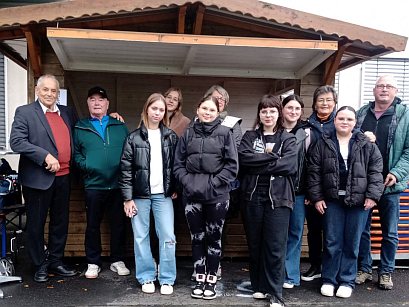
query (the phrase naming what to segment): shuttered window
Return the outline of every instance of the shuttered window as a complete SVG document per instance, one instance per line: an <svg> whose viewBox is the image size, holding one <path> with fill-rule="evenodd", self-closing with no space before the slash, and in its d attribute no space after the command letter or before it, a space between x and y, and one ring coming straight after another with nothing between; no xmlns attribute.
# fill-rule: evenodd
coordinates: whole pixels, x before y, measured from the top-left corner
<svg viewBox="0 0 409 307"><path fill-rule="evenodd" d="M362 94L361 92L362 101L366 104L370 101L374 101L373 93L373 89L377 79L379 76L389 74L394 76L398 84L399 93L396 95L403 100L403 103L408 104L409 102L409 59L405 58L379 58L379 59L367 61L363 63L362 84Z"/></svg>
<svg viewBox="0 0 409 307"><path fill-rule="evenodd" d="M6 100L5 94L6 96L5 89L5 62L4 55L0 53L0 150L5 150L7 146L6 129L6 111L5 98Z"/></svg>

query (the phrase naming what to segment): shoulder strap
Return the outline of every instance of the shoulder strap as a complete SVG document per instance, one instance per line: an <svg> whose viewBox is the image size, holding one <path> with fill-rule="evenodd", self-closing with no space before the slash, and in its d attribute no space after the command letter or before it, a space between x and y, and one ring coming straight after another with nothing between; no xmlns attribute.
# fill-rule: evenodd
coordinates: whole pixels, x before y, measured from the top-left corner
<svg viewBox="0 0 409 307"><path fill-rule="evenodd" d="M311 142L311 128L305 128L304 130L307 135L307 138L305 140L306 151L307 151Z"/></svg>
<svg viewBox="0 0 409 307"><path fill-rule="evenodd" d="M225 126L231 129L237 124L235 123L240 123L242 120L243 119L233 116L226 116L222 122L221 125Z"/></svg>

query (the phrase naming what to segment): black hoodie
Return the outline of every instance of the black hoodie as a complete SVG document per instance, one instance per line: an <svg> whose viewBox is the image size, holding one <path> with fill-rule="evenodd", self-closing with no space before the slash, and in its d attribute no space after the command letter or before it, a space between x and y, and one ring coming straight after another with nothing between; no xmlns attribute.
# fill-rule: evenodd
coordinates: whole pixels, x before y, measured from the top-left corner
<svg viewBox="0 0 409 307"><path fill-rule="evenodd" d="M247 131L243 137L239 149L240 173L241 190L244 196L245 200L250 201L257 186L259 177L266 175L270 176L270 185L269 190L270 194L270 198L274 207L283 206L293 208L295 194L292 177L297 173L297 158L296 139L294 135L282 130L277 132L281 140L278 152L268 153L262 152L258 149L265 147L265 138L260 129L253 131Z"/></svg>

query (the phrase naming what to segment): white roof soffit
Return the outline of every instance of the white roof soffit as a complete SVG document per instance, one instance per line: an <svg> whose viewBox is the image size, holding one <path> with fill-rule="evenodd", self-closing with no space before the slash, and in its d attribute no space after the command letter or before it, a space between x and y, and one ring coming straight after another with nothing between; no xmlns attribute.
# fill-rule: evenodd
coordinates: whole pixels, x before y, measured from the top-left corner
<svg viewBox="0 0 409 307"><path fill-rule="evenodd" d="M47 28L47 34L48 38L61 63L65 70L74 71L113 72L184 75L257 78L300 79L311 71L337 50L339 44L335 41L303 40L262 38L194 35L96 30L56 28Z"/></svg>

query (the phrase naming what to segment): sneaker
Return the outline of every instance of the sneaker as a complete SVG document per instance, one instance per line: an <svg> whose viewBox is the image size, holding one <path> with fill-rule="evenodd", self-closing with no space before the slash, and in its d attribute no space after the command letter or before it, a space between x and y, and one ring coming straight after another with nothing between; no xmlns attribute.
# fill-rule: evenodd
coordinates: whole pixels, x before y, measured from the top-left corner
<svg viewBox="0 0 409 307"><path fill-rule="evenodd" d="M269 307L278 307L285 306L284 302L275 296L274 295L270 298L270 302Z"/></svg>
<svg viewBox="0 0 409 307"><path fill-rule="evenodd" d="M160 293L163 295L171 295L173 292L173 286L168 284L165 284L161 285Z"/></svg>
<svg viewBox="0 0 409 307"><path fill-rule="evenodd" d="M195 281L196 279L196 284L194 288L192 289L191 296L193 298L203 298L204 286L205 286L206 276L205 274L196 274Z"/></svg>
<svg viewBox="0 0 409 307"><path fill-rule="evenodd" d="M208 300L210 300L216 298L216 290L217 276L213 275L207 275L206 282L206 283L203 290L203 299Z"/></svg>
<svg viewBox="0 0 409 307"><path fill-rule="evenodd" d="M142 285L142 292L146 293L151 294L155 292L155 286L153 282L151 281L152 282L147 282L143 284Z"/></svg>
<svg viewBox="0 0 409 307"><path fill-rule="evenodd" d="M267 298L267 294L265 294L261 292L254 292L252 295L254 299L258 299L262 300Z"/></svg>
<svg viewBox="0 0 409 307"><path fill-rule="evenodd" d="M336 296L342 298L347 298L351 297L352 292L352 288L348 286L345 285L341 285L338 289L336 293Z"/></svg>
<svg viewBox="0 0 409 307"><path fill-rule="evenodd" d="M217 279L218 281L222 279L222 268L220 262L218 268L218 269L216 273Z"/></svg>
<svg viewBox="0 0 409 307"><path fill-rule="evenodd" d="M356 284L362 284L366 282L367 281L372 281L372 272L366 272L359 270L357 273L357 275L355 281Z"/></svg>
<svg viewBox="0 0 409 307"><path fill-rule="evenodd" d="M393 288L393 284L392 280L391 275L390 273L384 273L379 276L379 283L378 285L380 289L386 290L390 290Z"/></svg>
<svg viewBox="0 0 409 307"><path fill-rule="evenodd" d="M119 262L115 262L110 265L110 270L117 273L117 274L121 276L125 276L130 274L130 270L126 267L124 262L122 261L117 261Z"/></svg>
<svg viewBox="0 0 409 307"><path fill-rule="evenodd" d="M283 283L283 288L287 289L291 289L294 288L294 284L286 282Z"/></svg>
<svg viewBox="0 0 409 307"><path fill-rule="evenodd" d="M334 286L331 284L323 284L320 291L323 296L331 297L334 296Z"/></svg>
<svg viewBox="0 0 409 307"><path fill-rule="evenodd" d="M306 281L311 281L317 278L320 278L321 276L321 268L318 266L312 265L307 272L303 273L301 276L301 280Z"/></svg>
<svg viewBox="0 0 409 307"><path fill-rule="evenodd" d="M99 273L101 270L101 269L98 265L94 264L88 264L88 266L87 270L85 274L85 277L88 279L93 279L97 278Z"/></svg>

